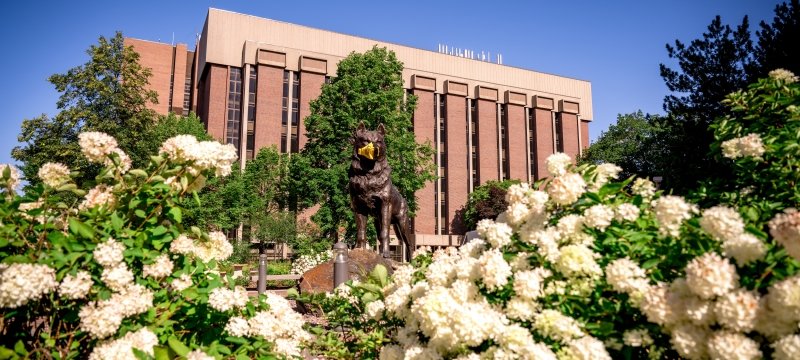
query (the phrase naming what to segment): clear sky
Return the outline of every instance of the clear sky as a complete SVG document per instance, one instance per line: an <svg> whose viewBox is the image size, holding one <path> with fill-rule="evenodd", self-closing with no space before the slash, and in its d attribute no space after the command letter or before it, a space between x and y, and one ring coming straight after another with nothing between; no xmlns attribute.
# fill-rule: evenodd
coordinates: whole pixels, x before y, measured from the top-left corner
<svg viewBox="0 0 800 360"><path fill-rule="evenodd" d="M751 30L762 20L771 21L777 0L563 1L454 1L450 0L426 1L271 1L239 1L9 1L0 6L0 43L3 47L0 63L0 163L11 163L10 151L16 145L21 121L43 113L55 115L58 94L47 80L51 74L64 72L89 60L84 51L101 36L111 37L118 29L127 36L150 40L186 43L192 48L204 22L208 6L368 38L436 51L439 43L458 47L503 54L503 64L591 81L593 94L594 120L589 127L592 140L615 121L617 114L638 111L663 114L662 101L668 91L659 75L658 63L669 63L664 45L678 39L687 42L700 36L715 15L721 15L724 23L739 24L745 14L750 16Z"/></svg>

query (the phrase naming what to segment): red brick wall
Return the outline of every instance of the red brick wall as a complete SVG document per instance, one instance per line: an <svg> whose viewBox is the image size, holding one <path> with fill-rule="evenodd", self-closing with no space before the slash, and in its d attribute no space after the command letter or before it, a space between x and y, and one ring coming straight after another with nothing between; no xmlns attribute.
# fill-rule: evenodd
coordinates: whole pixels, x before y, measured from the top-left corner
<svg viewBox="0 0 800 360"><path fill-rule="evenodd" d="M479 184L475 184L476 187L490 180L499 180L498 147L497 110L495 101L476 99L476 109L477 117L476 121L478 137L478 142L477 146L478 154L478 180Z"/></svg>
<svg viewBox="0 0 800 360"><path fill-rule="evenodd" d="M228 95L228 86L229 76L227 67L209 63L207 71L208 91L205 96L207 111L204 121L207 125L207 132L214 138L220 141L224 141L227 111L226 107Z"/></svg>
<svg viewBox="0 0 800 360"><path fill-rule="evenodd" d="M428 143L435 148L435 133L436 125L434 115L434 93L430 91L415 89L414 93L418 98L417 103L417 107L414 113L414 131L417 143ZM418 207L414 222L414 227L415 233L430 234L436 234L435 195L435 182L427 182L424 187L416 192L416 196Z"/></svg>
<svg viewBox="0 0 800 360"><path fill-rule="evenodd" d="M525 108L520 105L508 104L506 108L508 144L508 152L506 155L509 165L509 178L522 180L527 183L529 168L527 161L528 155L528 141L525 123L527 120L525 116Z"/></svg>
<svg viewBox="0 0 800 360"><path fill-rule="evenodd" d="M456 218L456 212L466 203L468 195L468 184L470 177L468 170L468 162L470 158L468 148L466 112L466 97L455 95L446 95L446 117L445 121L446 133L446 160L447 164L445 181L447 191L446 196L448 207L446 216L450 234L464 234L464 229L460 220Z"/></svg>
<svg viewBox="0 0 800 360"><path fill-rule="evenodd" d="M581 139L582 143L581 144L583 149L585 149L589 147L589 122L587 121L583 121L582 119L581 124Z"/></svg>
<svg viewBox="0 0 800 360"><path fill-rule="evenodd" d="M299 148L302 149L307 142L307 138L304 123L305 118L310 115L310 108L309 103L321 94L321 88L325 80L325 76L321 74L306 72L302 72L300 76L299 112L300 121L299 128Z"/></svg>
<svg viewBox="0 0 800 360"><path fill-rule="evenodd" d="M141 66L150 69L152 75L149 79L149 89L156 91L158 95L158 104L151 104L148 106L159 114L166 115L169 111L168 107L169 105L170 82L172 67L172 58L173 50L172 45L129 38L125 38L124 43L127 46L132 46L135 51L140 55L139 62ZM181 92L183 88L181 85Z"/></svg>
<svg viewBox="0 0 800 360"><path fill-rule="evenodd" d="M254 134L254 151L257 155L258 150L264 147L273 146L280 150L282 114L283 76L284 70L281 68L259 65L258 70L256 106L256 114Z"/></svg>
<svg viewBox="0 0 800 360"><path fill-rule="evenodd" d="M553 137L552 114L551 110L541 109L531 109L534 113L534 123L535 127L534 132L536 147L536 161L535 159L536 170L534 175L536 180L549 176L545 162L545 160L548 156L553 154Z"/></svg>
<svg viewBox="0 0 800 360"><path fill-rule="evenodd" d="M578 130L578 120L576 114L564 113L560 113L561 119L561 127L563 142L563 152L575 159L579 153L579 145L578 141L579 137Z"/></svg>

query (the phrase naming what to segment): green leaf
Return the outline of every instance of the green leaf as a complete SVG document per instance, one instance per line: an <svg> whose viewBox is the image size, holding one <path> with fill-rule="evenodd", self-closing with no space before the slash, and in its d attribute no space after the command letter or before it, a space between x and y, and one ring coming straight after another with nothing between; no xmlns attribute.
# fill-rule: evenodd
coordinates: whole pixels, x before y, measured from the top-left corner
<svg viewBox="0 0 800 360"><path fill-rule="evenodd" d="M25 347L24 344L23 340L19 339L15 344L14 349L17 354L22 355L26 355L29 353L28 352ZM8 168L9 167L5 168L8 169Z"/></svg>
<svg viewBox="0 0 800 360"><path fill-rule="evenodd" d="M94 234L94 230L90 227L75 218L69 218L68 222L70 230L73 234L77 234L82 236L86 238L92 238Z"/></svg>
<svg viewBox="0 0 800 360"><path fill-rule="evenodd" d="M181 223L182 219L182 213L180 208L176 207L171 207L167 214L170 219L177 223Z"/></svg>
<svg viewBox="0 0 800 360"><path fill-rule="evenodd" d="M170 360L170 356L168 348L161 346L158 346L154 347L154 358L157 360Z"/></svg>
<svg viewBox="0 0 800 360"><path fill-rule="evenodd" d="M644 269L647 269L652 268L658 265L661 261L660 259L651 259L646 261L642 264L642 268Z"/></svg>
<svg viewBox="0 0 800 360"><path fill-rule="evenodd" d="M17 358L16 353L10 349L7 348L3 346L0 346L0 360L10 359L15 358Z"/></svg>
<svg viewBox="0 0 800 360"><path fill-rule="evenodd" d="M122 220L116 212L115 212L110 216L113 228L118 232L123 229L124 224L123 220Z"/></svg>
<svg viewBox="0 0 800 360"><path fill-rule="evenodd" d="M173 336L168 339L168 343L170 348L176 353L181 356L185 356L191 351L189 347L188 347L179 340Z"/></svg>
<svg viewBox="0 0 800 360"><path fill-rule="evenodd" d="M371 274L371 275L374 279L378 280L381 286L385 286L388 282L388 271L386 267L381 264L377 264L373 270Z"/></svg>

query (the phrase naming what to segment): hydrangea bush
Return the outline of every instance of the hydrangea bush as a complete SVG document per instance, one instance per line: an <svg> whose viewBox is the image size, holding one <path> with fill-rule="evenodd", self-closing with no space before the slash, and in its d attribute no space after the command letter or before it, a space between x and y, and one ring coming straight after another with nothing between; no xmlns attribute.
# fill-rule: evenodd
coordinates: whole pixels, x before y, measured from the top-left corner
<svg viewBox="0 0 800 360"><path fill-rule="evenodd" d="M460 247L416 256L410 265L397 269L388 284L351 284L344 293L327 300L329 317L352 326L351 333L323 334L340 350L347 339L362 339L360 348L348 348L341 354L376 351L380 359L563 359L664 358L715 359L800 359L800 212L794 209L800 204L800 89L794 74L780 70L726 99L733 114L714 123L716 141L711 151L733 168L737 178L703 187L694 200L661 192L647 179L614 180L621 169L612 164L575 167L567 155L555 154L547 160L548 171L555 177L541 182L512 186L507 193L508 209L495 220L483 220L477 225L480 238Z"/></svg>
<svg viewBox="0 0 800 360"><path fill-rule="evenodd" d="M181 197L195 195L209 175L226 176L237 157L234 147L213 142L198 142L193 136L183 135L168 139L146 169L131 169L129 157L117 147L116 139L102 133L88 132L79 135L80 148L87 160L106 166L89 191L82 191L72 182L70 169L59 163L44 164L38 174L43 184L21 196L15 193L20 178L13 166L2 165L0 184L0 358L111 359L188 359L296 357L300 355L300 343L311 338L302 328L302 317L292 310L285 299L272 295L250 298L244 289L219 276L217 263L231 255L232 247L224 234L182 226Z"/></svg>
<svg viewBox="0 0 800 360"><path fill-rule="evenodd" d="M298 275L302 275L306 272L319 265L330 260L332 257L332 250L328 250L314 254L306 254L298 256L297 259L293 260L290 272L292 274Z"/></svg>

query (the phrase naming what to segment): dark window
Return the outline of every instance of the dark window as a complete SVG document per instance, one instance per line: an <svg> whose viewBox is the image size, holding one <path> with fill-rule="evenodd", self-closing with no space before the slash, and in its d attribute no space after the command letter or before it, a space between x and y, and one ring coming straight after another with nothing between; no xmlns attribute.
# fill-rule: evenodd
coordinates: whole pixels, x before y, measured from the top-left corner
<svg viewBox="0 0 800 360"><path fill-rule="evenodd" d="M299 143L298 139L299 135L299 110L300 80L300 76L299 72L293 72L292 93L292 102L291 131L291 152L295 153L299 152Z"/></svg>
<svg viewBox="0 0 800 360"><path fill-rule="evenodd" d="M240 152L241 116L242 106L241 108L242 90L242 79L241 68L230 68L229 91L227 111L226 142L228 144L233 144L237 150L237 156Z"/></svg>
<svg viewBox="0 0 800 360"><path fill-rule="evenodd" d="M508 123L508 110L506 104L502 104L500 107L501 125L501 144L502 148L501 151L502 155L501 157L503 173L503 179L506 180L510 178L510 171L508 159L509 144Z"/></svg>
<svg viewBox="0 0 800 360"><path fill-rule="evenodd" d="M562 124L561 113L557 113L555 119L556 140L555 138L556 146L556 148L558 152L564 152L563 145L563 133Z"/></svg>
<svg viewBox="0 0 800 360"><path fill-rule="evenodd" d="M472 170L473 168L472 177L473 189L479 185L478 178L479 167L478 169L478 137L477 135L478 133L477 110L475 103L475 101L472 101L470 110L471 116L471 121L470 121L472 132L471 130L472 146L473 150L472 157Z"/></svg>
<svg viewBox="0 0 800 360"><path fill-rule="evenodd" d="M249 81L248 104L248 122L254 126L248 125L246 149L248 153L248 157L252 160L252 154L254 150L254 138L253 129L255 125L256 117L257 82L257 69L254 65L249 65L250 69Z"/></svg>
<svg viewBox="0 0 800 360"><path fill-rule="evenodd" d="M536 171L536 164L537 160L536 153L536 141L535 130L534 109L529 109L528 116L528 133L529 149L530 169L530 173L531 179L535 179Z"/></svg>
<svg viewBox="0 0 800 360"><path fill-rule="evenodd" d="M286 137L289 119L289 113L288 109L289 101L289 71L285 69L283 78L282 107L282 120L281 137L281 141L280 148L282 153L288 152L286 140Z"/></svg>
<svg viewBox="0 0 800 360"><path fill-rule="evenodd" d="M186 116L189 112L191 104L191 93L192 87L191 74L187 72L187 75L185 79L184 88L184 97L182 111L182 115Z"/></svg>

